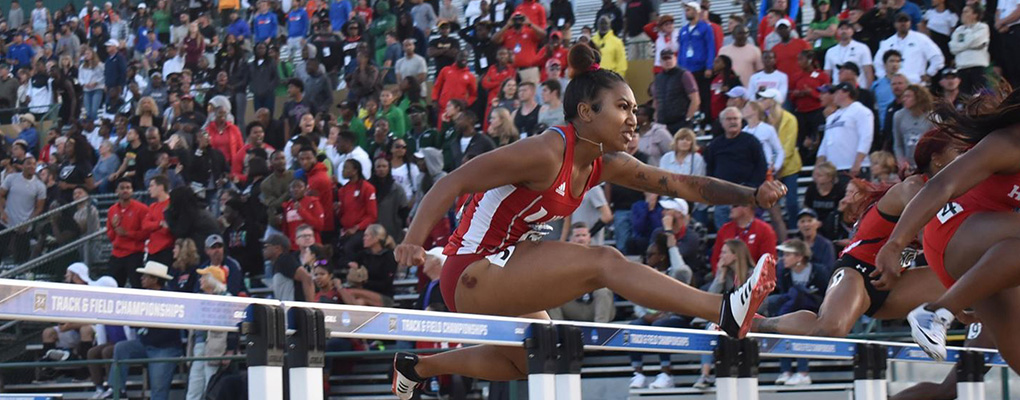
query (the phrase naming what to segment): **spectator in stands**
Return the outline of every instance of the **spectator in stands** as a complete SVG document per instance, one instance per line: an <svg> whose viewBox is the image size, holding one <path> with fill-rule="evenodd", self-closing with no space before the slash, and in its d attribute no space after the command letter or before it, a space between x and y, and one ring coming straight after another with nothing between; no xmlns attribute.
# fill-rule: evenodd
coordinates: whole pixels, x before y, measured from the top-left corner
<svg viewBox="0 0 1020 400"><path fill-rule="evenodd" d="M591 226L589 235L591 236L590 242L596 245L604 245L604 233L602 229L607 226L611 226L613 219L613 214L605 195L604 189L600 186L589 189L583 196L581 203L569 218L565 220L564 225L573 227L573 224L580 222L585 224L585 226Z"/></svg>
<svg viewBox="0 0 1020 400"><path fill-rule="evenodd" d="M406 196L408 204L414 205L422 194L421 187L421 182L423 175L414 161L412 154L408 152L408 146L404 139L397 138L391 142L388 151L391 168L391 173L396 183L403 187Z"/></svg>
<svg viewBox="0 0 1020 400"><path fill-rule="evenodd" d="M376 223L378 216L378 208L375 187L365 179L359 159L348 159L342 165L342 175L348 182L339 188L337 195L339 206L337 210L340 222L340 242L348 244L340 247L348 254L352 254L356 250L365 229L371 224Z"/></svg>
<svg viewBox="0 0 1020 400"><path fill-rule="evenodd" d="M656 122L665 125L670 132L691 126L694 118L701 106L702 99L697 79L690 70L678 65L677 60L671 49L665 49L660 55L663 70L653 78L653 95L654 107L658 112L656 116Z"/></svg>
<svg viewBox="0 0 1020 400"><path fill-rule="evenodd" d="M100 222L99 213L97 208L90 197L88 192L84 187L80 186L74 189L74 194L73 199L77 204L74 210L73 215L74 222L77 224L77 230L81 236L86 236L98 232L100 228ZM79 247L79 253L82 259L86 263L97 263L101 253L102 239L97 237L86 241Z"/></svg>
<svg viewBox="0 0 1020 400"><path fill-rule="evenodd" d="M778 134L773 126L764 121L766 117L766 111L760 102L753 101L746 104L742 112L746 124L743 131L752 135L760 142L763 150L766 162L766 168L774 173L781 170L785 157L783 146L779 139ZM779 92L773 89L768 89L759 93L759 99L770 99L775 100Z"/></svg>
<svg viewBox="0 0 1020 400"><path fill-rule="evenodd" d="M382 225L374 224L368 227L363 236L363 248L349 264L349 271L347 277L348 290L354 298L354 304L382 307L392 307L394 303L393 297L394 293L393 282L397 272L397 265L392 252L395 246L395 242Z"/></svg>
<svg viewBox="0 0 1020 400"><path fill-rule="evenodd" d="M236 347L237 334L232 332L191 330L188 334L188 355L194 357L217 357L232 354L232 348ZM190 400L204 398L208 384L221 367L230 364L229 360L209 360L205 361L193 361L189 369L186 398ZM219 296L229 296L227 271L223 267L215 266L209 266L196 271L200 279L200 287L201 293ZM229 344L232 338L234 345Z"/></svg>
<svg viewBox="0 0 1020 400"><path fill-rule="evenodd" d="M713 65L713 77L711 85L711 100L710 115L717 115L727 106L728 100L727 93L733 88L741 86L742 83L732 68L732 60L727 55L719 55L716 59Z"/></svg>
<svg viewBox="0 0 1020 400"><path fill-rule="evenodd" d="M647 248L644 254L644 263L684 283L690 283L691 277L691 271L677 251L675 238L668 234L659 233ZM660 361L660 372L652 383L647 384L647 378L643 372L643 353L632 352L630 356L634 374L628 386L633 389L638 389L647 386L653 389L660 389L675 387L672 375L670 354L661 352L658 356ZM636 319L629 324L634 325L682 328L689 327L689 319L666 312L648 309L640 306L634 306Z"/></svg>
<svg viewBox="0 0 1020 400"><path fill-rule="evenodd" d="M941 93L938 99L933 99L933 101L943 100L946 104L950 104L958 109L962 109L965 105L966 95L961 95L960 87L961 81L957 69L951 67L947 67L940 70L939 88Z"/></svg>
<svg viewBox="0 0 1020 400"><path fill-rule="evenodd" d="M317 227L318 233L324 237L325 243L331 243L336 239L334 203L334 181L329 172L329 168L322 162L318 161L316 148L309 146L304 146L299 150L298 161L309 191L308 195L313 196L319 201L323 215L321 227Z"/></svg>
<svg viewBox="0 0 1020 400"><path fill-rule="evenodd" d="M782 264L777 281L777 290L766 299L770 309L770 315L781 315L800 310L818 311L827 287L830 270L812 263L812 251L806 243L797 239L790 239L777 247L782 253ZM778 385L796 386L805 385L810 385L812 381L808 373L809 363L807 358L797 358L797 374L791 374L793 358L780 358L780 375L775 382Z"/></svg>
<svg viewBox="0 0 1020 400"><path fill-rule="evenodd" d="M953 30L948 46L955 59L955 66L958 70L961 81L961 93L971 95L988 85L984 73L990 63L991 56L989 51L990 37L990 30L988 25L980 20L983 11L981 7L975 4L966 4L961 13L961 24Z"/></svg>
<svg viewBox="0 0 1020 400"><path fill-rule="evenodd" d="M729 107L721 113L720 118L724 134L715 137L703 153L706 166L706 175L713 177L740 184L755 186L765 181L767 169L766 159L760 143L755 137L742 131L742 114L740 110L734 107ZM730 206L714 206L714 219L716 228L721 227L730 219Z"/></svg>
<svg viewBox="0 0 1020 400"><path fill-rule="evenodd" d="M279 21L276 13L271 12L269 8L271 3L267 0L258 0L258 10L252 20L252 30L254 34L254 43L260 43L264 42L268 43L277 37Z"/></svg>
<svg viewBox="0 0 1020 400"><path fill-rule="evenodd" d="M284 137L289 139L294 136L297 136L300 130L300 121L304 114L314 114L318 108L308 99L304 96L305 88L303 81L293 78L287 81L287 94L288 100L284 103L284 107L280 118L283 123L284 133ZM355 88L350 88L352 92L356 90Z"/></svg>
<svg viewBox="0 0 1020 400"><path fill-rule="evenodd" d="M118 282L119 286L126 286L130 280L131 287L142 288L140 278L132 269L142 264L147 236L142 229L142 223L149 209L142 203L133 199L133 186L131 180L123 179L117 183L117 195L118 201L109 208L107 215L107 234L113 246L109 263L112 275Z"/></svg>
<svg viewBox="0 0 1020 400"><path fill-rule="evenodd" d="M392 231L402 236L406 222L405 213L411 206L407 200L407 196L402 186L396 183L392 174L390 160L383 158L375 159L373 175L369 183L375 187L378 213L377 223L382 225L388 232Z"/></svg>
<svg viewBox="0 0 1020 400"><path fill-rule="evenodd" d="M253 97L253 105L256 110L266 109L269 113L270 117L275 109L275 91L280 79L277 71L278 67L275 60L267 55L268 47L265 43L257 43L254 47L254 57L249 66L251 83L251 89ZM256 16L255 23L259 23L259 16ZM260 42L257 38L255 42Z"/></svg>
<svg viewBox="0 0 1020 400"><path fill-rule="evenodd" d="M664 239L669 249L668 253L672 271L671 275L685 283L696 284L701 281L700 277L708 272L704 258L706 251L702 236L704 229L699 223L691 219L690 212L691 208L686 201L679 199L658 199L659 204L662 208L661 231L655 230L652 234L652 245L661 246ZM677 259L672 251L674 247L682 258ZM663 233L671 237L663 238L659 236Z"/></svg>
<svg viewBox="0 0 1020 400"><path fill-rule="evenodd" d="M554 320L579 321L607 323L614 319L616 312L613 292L606 288L600 288L555 308L548 310L550 318ZM574 222L571 227L571 234L569 242L582 246L590 246L592 237L587 225L583 222Z"/></svg>
<svg viewBox="0 0 1020 400"><path fill-rule="evenodd" d="M349 178L343 173L344 163L348 160L354 160L359 162L360 167L360 171L363 177L367 177L371 175L371 168L372 164L371 159L366 151L362 147L357 146L355 134L351 131L347 130L339 130L334 141L335 147L327 147L326 152L332 164L338 169L334 175L338 177L337 181L342 185L346 185ZM421 113L412 113L412 121L417 120L421 124L425 124L424 117ZM412 127L411 136L415 136L415 128ZM335 130L342 128L339 127L332 127L331 133ZM422 133L420 137L425 137L429 133ZM435 136L438 140L438 134L430 134Z"/></svg>
<svg viewBox="0 0 1020 400"><path fill-rule="evenodd" d="M42 333L42 348L44 353L43 360L66 361L73 355L77 355L77 358L84 358L92 344L95 333L94 327L90 324L72 323L64 323L51 327L45 328ZM67 267L64 279L65 283L80 285L91 285L93 281L90 277L88 266L80 262L74 263ZM56 377L51 369L49 373L44 373L44 378L52 379Z"/></svg>
<svg viewBox="0 0 1020 400"><path fill-rule="evenodd" d="M214 268L221 269L224 274L224 283L228 292L233 295L246 295L247 291L244 280L245 275L238 261L231 257L225 255L225 242L222 236L218 234L211 234L205 240L205 247L206 261L200 265L198 271L208 268ZM194 288L196 291L201 290L201 285L195 283ZM200 278L199 276L193 276L194 280ZM202 271L198 273L202 276Z"/></svg>
<svg viewBox="0 0 1020 400"><path fill-rule="evenodd" d="M33 154L37 154L39 147L39 138L38 133L35 127L36 123L36 117L28 112L19 116L18 123L19 132L16 140L24 140L30 153Z"/></svg>
<svg viewBox="0 0 1020 400"><path fill-rule="evenodd" d="M168 178L168 189L171 190L175 188L184 186L184 182L177 170L183 171L183 167L178 160L176 164L172 163L170 153L164 150L160 150L156 152L156 165L151 169L145 172L144 180L146 187L153 178L160 176Z"/></svg>
<svg viewBox="0 0 1020 400"><path fill-rule="evenodd" d="M277 230L282 229L281 208L290 198L289 186L294 179L293 172L287 168L287 165L283 150L277 150L272 154L270 164L271 174L264 180L260 186L262 195L262 201L265 206L267 213L270 227Z"/></svg>
<svg viewBox="0 0 1020 400"><path fill-rule="evenodd" d="M892 123L893 147L899 166L906 171L916 167L912 154L921 135L931 129L933 125L929 118L934 108L934 101L931 94L925 87L917 85L909 85L904 92L902 98L903 108L894 114Z"/></svg>
<svg viewBox="0 0 1020 400"><path fill-rule="evenodd" d="M832 163L821 161L816 164L812 174L812 182L807 189L804 200L804 206L816 212L816 217L823 221L827 221L830 214L835 211L840 201L844 196L845 185L840 182L836 168Z"/></svg>
<svg viewBox="0 0 1020 400"><path fill-rule="evenodd" d="M269 235L263 242L263 254L266 260L271 264L273 273L272 280L273 297L278 300L285 301L305 301L305 299L314 299L314 284L311 274L301 266L296 256L291 250L293 246L291 241L284 234L274 233Z"/></svg>
<svg viewBox="0 0 1020 400"><path fill-rule="evenodd" d="M443 252L443 247L435 247L426 252L425 263L422 269L422 273L427 279L426 289L422 289L416 304L416 308L431 311L447 311L448 309L445 303L439 286L443 265L446 260L446 256Z"/></svg>
<svg viewBox="0 0 1020 400"><path fill-rule="evenodd" d="M321 243L321 233L324 226L326 215L318 198L307 194L307 185L303 180L295 179L289 185L291 200L282 204L283 210L283 219L280 230L286 234L292 244L291 250L298 250L295 236L297 228L302 225L308 225L313 228L316 243Z"/></svg>
<svg viewBox="0 0 1020 400"><path fill-rule="evenodd" d="M824 272L824 276L828 277L829 273L833 270L836 260L833 244L830 240L823 236L818 234L819 229L822 227L822 223L817 213L811 208L803 208L797 215L798 236L806 245L810 250L810 255L807 257L812 264L825 268L829 272Z"/></svg>
<svg viewBox="0 0 1020 400"><path fill-rule="evenodd" d="M263 259L259 250L259 240L265 231L265 227L259 223L255 216L245 214L245 204L239 199L235 198L227 201L224 206L222 219L226 228L223 235L225 241L228 259L236 260L245 276L255 276L261 274L263 269Z"/></svg>
<svg viewBox="0 0 1020 400"><path fill-rule="evenodd" d="M719 250L718 255L713 257L712 266L713 278L704 290L711 293L726 293L743 284L749 275L749 271L754 268L755 259L747 244L743 241L738 239L727 239L717 236L716 241L716 246ZM709 375L712 367L713 355L702 355L701 374L693 386L699 389L703 389L714 383L715 379ZM773 254L775 244L773 235ZM767 224L762 223L767 228Z"/></svg>
<svg viewBox="0 0 1020 400"><path fill-rule="evenodd" d="M566 123L564 113L562 99L562 92L563 88L560 81L554 77L542 83L541 93L542 103L537 122L537 126L544 126L548 127L564 125ZM647 116L651 121L654 112Z"/></svg>
<svg viewBox="0 0 1020 400"><path fill-rule="evenodd" d="M398 81L402 81L407 77L416 77L419 82L425 82L428 71L428 65L426 59L416 53L415 43L413 39L405 39L402 44L404 53L404 57L397 60L394 65L394 70ZM431 6L425 5L425 8L431 10ZM417 8L423 4L420 4L414 8Z"/></svg>
<svg viewBox="0 0 1020 400"><path fill-rule="evenodd" d="M531 82L537 84L541 81L540 67L544 61L543 56L538 52L542 43L546 38L546 32L544 26L544 19L540 21L533 20L523 13L516 11L511 17L493 37L493 42L501 44L505 48L514 52L513 62L519 73L522 82ZM543 25L537 25L541 21Z"/></svg>
<svg viewBox="0 0 1020 400"><path fill-rule="evenodd" d="M138 339L121 341L115 345L113 359L120 361L130 359L161 358L175 358L185 355L181 346L181 332L177 329L151 328L138 329ZM170 362L148 363L148 381L151 398L155 400L168 400L176 363ZM137 268L137 273L141 275L141 289L160 291L165 290L166 282L173 279L168 273L168 266L151 261L146 263L144 268ZM116 374L111 373L108 379L112 387L124 388L129 368L119 368Z"/></svg>
<svg viewBox="0 0 1020 400"><path fill-rule="evenodd" d="M775 232L769 224L756 217L754 212L750 207L742 206L733 206L730 212L731 221L719 228L711 258L711 264L715 273L717 269L723 244L730 239L738 239L747 244L753 260L757 260L764 254L776 255L777 236Z"/></svg>
<svg viewBox="0 0 1020 400"><path fill-rule="evenodd" d="M814 51L804 51L797 56L800 69L792 78L790 85L790 97L794 106L793 111L797 121L798 130L796 143L795 147L802 161L809 163L814 160L815 149L819 140L820 132L819 127L824 124L823 108L821 104L821 95L818 88L831 82L829 75L823 70L819 69L815 63Z"/></svg>
<svg viewBox="0 0 1020 400"><path fill-rule="evenodd" d="M93 326L95 331L95 344L87 352L87 359L91 361L96 360L108 360L113 358L115 345L122 341L137 339L134 329L128 326L97 324ZM95 387L95 393L94 398L107 398L112 392L106 382L106 378L109 374L109 364L88 364L90 379ZM117 281L109 276L103 276L91 283L92 286L103 288L117 288ZM105 394L106 390L110 390L110 394Z"/></svg>
<svg viewBox="0 0 1020 400"><path fill-rule="evenodd" d="M833 88L834 92L834 102L838 109L826 118L826 132L818 151L817 162L830 161L835 165L837 171L847 174L852 177L868 178L870 162L867 157L872 144L874 125L874 113L857 101L857 90L853 85L842 83Z"/></svg>
<svg viewBox="0 0 1020 400"><path fill-rule="evenodd" d="M213 234L220 234L222 230L217 221L207 209L201 205L193 189L186 187L180 187L170 191L170 201L165 213L166 217L166 222L173 236L177 238L191 238L197 246L201 246L207 237ZM204 252L204 247L198 247L198 250Z"/></svg>
<svg viewBox="0 0 1020 400"><path fill-rule="evenodd" d="M852 62L848 62L841 65L839 69L839 73L834 84L842 83L846 83L857 88L857 101L861 103L866 108L874 112L875 102L875 95L869 89L858 86L857 82L860 75L860 71L859 66Z"/></svg>
<svg viewBox="0 0 1020 400"><path fill-rule="evenodd" d="M836 44L837 31L839 20L837 15L841 10L834 9L829 0L820 0L815 4L816 12L805 36L805 40L812 44L813 49L823 55L830 48Z"/></svg>
<svg viewBox="0 0 1020 400"><path fill-rule="evenodd" d="M895 22L896 33L881 42L875 58L882 59L885 52L891 49L897 50L902 54L903 62L900 72L906 76L912 83L916 84L922 82L928 83L945 64L945 58L937 44L924 34L911 30L912 23L916 25L916 21L912 22L912 16L901 12L896 15ZM876 77L882 77L886 73L882 64L876 68ZM902 4L905 0L899 0ZM918 6L914 5L914 10Z"/></svg>
<svg viewBox="0 0 1020 400"><path fill-rule="evenodd" d="M853 62L859 66L864 66L864 74L858 77L858 84L863 87L870 87L876 76L875 70L872 64L872 53L868 46L858 41L853 40L854 30L853 24L844 20L839 23L837 31L837 35L838 43L825 52L824 69L833 77L838 76L838 70L839 66L847 62Z"/></svg>
<svg viewBox="0 0 1020 400"><path fill-rule="evenodd" d="M45 184L36 175L36 159L28 153L22 162L21 173L8 173L0 185L0 227L6 229L15 227L41 214L44 208L47 195ZM14 263L19 264L29 259L29 245L33 235L29 226L4 235L0 236L0 251L6 254L12 254Z"/></svg>
<svg viewBox="0 0 1020 400"><path fill-rule="evenodd" d="M668 14L660 15L653 28L650 23L644 27L647 35L655 36L654 41L655 45L654 50L653 74L657 74L662 71L660 53L667 48L672 50L674 55L679 50L678 46L679 30L675 29L675 20L673 16Z"/></svg>
<svg viewBox="0 0 1020 400"><path fill-rule="evenodd" d="M681 29L679 37L679 52L676 56L678 64L692 74L697 82L700 99L699 109L705 114L709 114L711 71L718 47L717 47L712 29L707 22L702 21L700 4L695 1L690 1L684 4L684 10L688 25Z"/></svg>
<svg viewBox="0 0 1020 400"><path fill-rule="evenodd" d="M878 111L885 114L884 119L885 123L882 129L877 135L873 142L872 148L891 150L893 145L893 137L892 133L893 125L893 118L896 112L903 108L903 95L910 84L908 79L902 74L897 73L887 77L890 79L890 85L893 97L890 103L885 107L884 111Z"/></svg>
<svg viewBox="0 0 1020 400"><path fill-rule="evenodd" d="M602 0L602 5L595 16L595 21L599 21L604 17L609 17L611 24L611 29L615 32L623 34L624 22L624 16L619 6L617 6L613 0Z"/></svg>
<svg viewBox="0 0 1020 400"><path fill-rule="evenodd" d="M455 38L450 36L451 26L450 22L446 21L440 21L438 27L440 37L430 40L427 54L429 58L433 60L437 71L441 71L444 68L455 63L460 50L460 42Z"/></svg>
<svg viewBox="0 0 1020 400"><path fill-rule="evenodd" d="M475 156L493 150L495 145L491 138L486 135L476 133L475 128L476 117L470 112L463 112L456 118L454 136L447 140L447 146L444 150L445 164L444 170L448 172L458 167Z"/></svg>
<svg viewBox="0 0 1020 400"><path fill-rule="evenodd" d="M791 36L792 29L791 24L786 19L782 19L776 22L776 31L781 41L770 49L774 53L776 68L790 79L800 70L797 60L798 55L803 51L812 49L812 45L805 40Z"/></svg>
<svg viewBox="0 0 1020 400"><path fill-rule="evenodd" d="M90 191L95 189L95 183L92 173L93 167L87 158L93 155L91 147L86 141L84 137L79 136L76 138L68 136L61 152L63 161L60 164L60 173L58 179L58 186L60 190L60 196L59 200L64 203L70 203L73 199L73 189L81 185Z"/></svg>
<svg viewBox="0 0 1020 400"><path fill-rule="evenodd" d="M872 166L872 177L871 182L875 183L893 185L900 182L899 167L894 154L888 151L881 150L872 152L869 156Z"/></svg>
<svg viewBox="0 0 1020 400"><path fill-rule="evenodd" d="M900 52L896 50L888 50L883 55L882 61L887 75L880 78L876 79L870 87L875 97L875 109L878 113L880 130L884 131L886 128L886 111L893 102L900 95L894 94L893 89L892 80L894 76L898 75L902 61L902 56Z"/></svg>
<svg viewBox="0 0 1020 400"><path fill-rule="evenodd" d="M433 87L432 97L433 101L437 102L438 107L445 110L448 103L454 99L461 99L467 104L472 104L476 100L477 94L477 89L476 76L467 69L467 59L468 55L465 51L461 51L458 56L455 64L449 66L438 72L435 83Z"/></svg>
<svg viewBox="0 0 1020 400"><path fill-rule="evenodd" d="M626 76L628 65L627 56L623 41L610 29L610 23L609 18L604 16L597 21L597 33L591 37L592 43L599 49L602 56L600 65L604 68L618 73L622 76Z"/></svg>
<svg viewBox="0 0 1020 400"><path fill-rule="evenodd" d="M538 124L540 108L536 98L536 84L529 82L522 82L519 86L517 93L517 103L519 106L512 112L515 127L525 136L531 136L539 133L534 131Z"/></svg>
<svg viewBox="0 0 1020 400"><path fill-rule="evenodd" d="M396 136L401 137L406 136L407 128L407 117L404 109L400 108L396 103L399 99L401 93L398 88L392 87L381 91L380 96L380 108L376 115L376 118L385 118L388 120L391 130Z"/></svg>
<svg viewBox="0 0 1020 400"><path fill-rule="evenodd" d="M652 237L652 232L657 229L661 229L662 217L664 209L659 202L659 195L652 193L644 193L644 198L633 203L627 215L628 221L632 228L626 235L621 235L616 231L616 242L625 241L625 254L640 254L643 250L647 249ZM618 213L614 213L614 222L617 214Z"/></svg>
<svg viewBox="0 0 1020 400"><path fill-rule="evenodd" d="M755 72L764 68L761 50L748 41L748 30L746 26L742 25L737 25L732 30L733 43L722 47L719 51L720 56L724 55L730 58L732 62L732 69L739 77L743 86L748 86L751 77Z"/></svg>
<svg viewBox="0 0 1020 400"><path fill-rule="evenodd" d="M170 182L165 175L157 175L148 181L148 195L154 202L148 207L148 211L142 221L142 229L148 240L147 245L147 260L156 261L166 265L173 264L173 246L175 238L170 234L164 215L169 203Z"/></svg>
<svg viewBox="0 0 1020 400"><path fill-rule="evenodd" d="M84 106L86 111L86 115L89 120L96 120L105 89L104 65L99 62L99 59L95 52L90 49L86 49L83 55L83 61L79 69L78 80L83 89Z"/></svg>
<svg viewBox="0 0 1020 400"><path fill-rule="evenodd" d="M778 95L777 101L784 104L787 96L789 85L789 78L787 74L781 71L777 70L777 61L775 52L769 50L765 50L762 55L764 69L752 75L747 90L747 100L755 100L762 91L769 89L773 89L778 91Z"/></svg>

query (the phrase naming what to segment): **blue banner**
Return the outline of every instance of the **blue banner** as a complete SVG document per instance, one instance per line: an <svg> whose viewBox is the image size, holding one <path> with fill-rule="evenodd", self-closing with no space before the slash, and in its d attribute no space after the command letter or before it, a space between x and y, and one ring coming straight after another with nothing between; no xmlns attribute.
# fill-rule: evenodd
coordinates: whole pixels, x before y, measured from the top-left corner
<svg viewBox="0 0 1020 400"><path fill-rule="evenodd" d="M523 344L527 328L530 323L544 321L513 318L504 318L451 313L425 312L407 310L361 307L314 305L325 313L325 327L331 331L333 336L430 341L484 344L497 344L519 346ZM285 303L289 306L306 306L298 303Z"/></svg>
<svg viewBox="0 0 1020 400"><path fill-rule="evenodd" d="M712 353L717 343L718 334L691 330L654 328L636 325L620 325L571 323L581 328L584 346L605 350L684 353Z"/></svg>
<svg viewBox="0 0 1020 400"><path fill-rule="evenodd" d="M852 359L856 351L856 343L846 341L807 337L756 337L760 345L759 355L764 356L805 358Z"/></svg>

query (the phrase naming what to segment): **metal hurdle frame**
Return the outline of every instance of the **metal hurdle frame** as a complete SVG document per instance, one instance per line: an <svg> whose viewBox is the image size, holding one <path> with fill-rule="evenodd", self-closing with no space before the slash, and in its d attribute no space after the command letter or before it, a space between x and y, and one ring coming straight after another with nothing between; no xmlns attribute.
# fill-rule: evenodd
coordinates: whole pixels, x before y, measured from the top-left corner
<svg viewBox="0 0 1020 400"><path fill-rule="evenodd" d="M716 354L717 398L724 400L758 400L758 357L790 357L854 360L854 399L859 400L883 399L887 397L886 370L889 362L933 362L914 344L829 338L754 334L739 340L712 331L629 325L568 322L356 306L337 305L127 289L114 289L55 283L0 279L0 319L58 322L98 323L144 327L240 332L247 346L249 398L257 400L282 400L285 376L288 380L291 398L321 400L322 374L326 338L335 337L448 342L522 347L527 351L529 398L536 400L577 400L581 398L581 367L584 350L631 351L661 353ZM958 399L984 400L984 366L1007 366L995 350L950 347L945 362L955 362L958 375Z"/></svg>

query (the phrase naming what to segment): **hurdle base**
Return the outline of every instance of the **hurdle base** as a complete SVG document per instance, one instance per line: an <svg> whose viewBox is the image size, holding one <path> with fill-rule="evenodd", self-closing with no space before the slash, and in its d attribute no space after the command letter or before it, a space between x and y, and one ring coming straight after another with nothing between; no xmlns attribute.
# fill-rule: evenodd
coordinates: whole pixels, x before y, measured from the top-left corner
<svg viewBox="0 0 1020 400"><path fill-rule="evenodd" d="M279 366L250 366L248 369L248 398L251 400L274 400L283 399L283 368ZM322 388L320 373L320 382L318 388Z"/></svg>
<svg viewBox="0 0 1020 400"><path fill-rule="evenodd" d="M540 374L528 374L528 398L532 400L552 400L556 399L557 392L556 389L556 375L549 373L544 373Z"/></svg>
<svg viewBox="0 0 1020 400"><path fill-rule="evenodd" d="M740 400L738 386L738 378L732 377L717 377L715 382L717 399L720 400Z"/></svg>
<svg viewBox="0 0 1020 400"><path fill-rule="evenodd" d="M322 368L314 367L298 367L289 369L289 383L290 399L323 400L323 372Z"/></svg>
<svg viewBox="0 0 1020 400"><path fill-rule="evenodd" d="M759 383L757 377L741 377L736 379L736 387L740 400L759 400L759 393L758 389Z"/></svg>

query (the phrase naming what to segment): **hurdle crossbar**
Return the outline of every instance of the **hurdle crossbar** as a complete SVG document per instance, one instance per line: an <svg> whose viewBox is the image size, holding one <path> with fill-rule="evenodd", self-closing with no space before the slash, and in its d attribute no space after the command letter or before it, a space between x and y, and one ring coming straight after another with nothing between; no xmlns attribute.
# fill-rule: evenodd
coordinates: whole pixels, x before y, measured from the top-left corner
<svg viewBox="0 0 1020 400"><path fill-rule="evenodd" d="M533 324L570 327L572 334L579 332L584 350L595 350L699 354L712 354L725 334L713 331L614 324L554 321L494 316L288 301L120 288L101 288L82 285L0 279L0 319L48 322L67 322L218 331L236 331L249 319L248 310L252 304L283 309L315 309L329 337L442 342L523 347ZM853 360L861 344L873 344L887 353L885 359L894 362L934 362L916 344L868 340L761 334L749 334L759 347L756 356L846 360ZM945 362L954 363L964 354L979 354L985 365L1007 367L999 352L992 349L949 347ZM299 373L309 380L319 363L314 361ZM272 370L263 378L280 375L278 371ZM288 329L286 334L292 334L301 329Z"/></svg>

